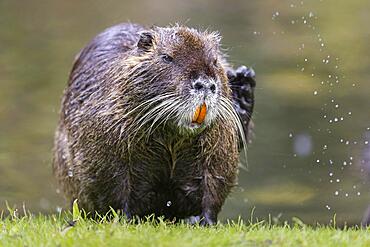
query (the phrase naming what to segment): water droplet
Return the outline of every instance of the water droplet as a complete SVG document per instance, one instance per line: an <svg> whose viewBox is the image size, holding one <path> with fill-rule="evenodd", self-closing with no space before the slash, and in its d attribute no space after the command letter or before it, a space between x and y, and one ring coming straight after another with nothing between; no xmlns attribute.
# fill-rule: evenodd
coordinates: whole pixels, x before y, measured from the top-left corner
<svg viewBox="0 0 370 247"><path fill-rule="evenodd" d="M332 208L328 205L324 206L329 210Z"/></svg>
<svg viewBox="0 0 370 247"><path fill-rule="evenodd" d="M314 91L313 94L316 95L319 93L316 91Z"/></svg>
<svg viewBox="0 0 370 247"><path fill-rule="evenodd" d="M365 141L364 144L367 145L369 144L369 141Z"/></svg>
<svg viewBox="0 0 370 247"><path fill-rule="evenodd" d="M317 158L316 163L320 163L320 160L318 159Z"/></svg>
<svg viewBox="0 0 370 247"><path fill-rule="evenodd" d="M336 103L335 108L339 108L339 104L337 104Z"/></svg>
<svg viewBox="0 0 370 247"><path fill-rule="evenodd" d="M331 178L333 176L333 172L330 172L329 175Z"/></svg>
<svg viewBox="0 0 370 247"><path fill-rule="evenodd" d="M68 170L68 177L73 177L73 171L70 167Z"/></svg>
<svg viewBox="0 0 370 247"><path fill-rule="evenodd" d="M167 201L166 206L169 207L173 204L172 203L171 201Z"/></svg>
<svg viewBox="0 0 370 247"><path fill-rule="evenodd" d="M350 195L347 193L345 193L345 196L348 197Z"/></svg>
<svg viewBox="0 0 370 247"><path fill-rule="evenodd" d="M340 181L340 179L336 179L336 182L339 183Z"/></svg>
<svg viewBox="0 0 370 247"><path fill-rule="evenodd" d="M292 138L293 136L293 134L291 133L289 133L289 137Z"/></svg>
<svg viewBox="0 0 370 247"><path fill-rule="evenodd" d="M335 196L339 195L339 191L335 191L334 195L337 195Z"/></svg>
<svg viewBox="0 0 370 247"><path fill-rule="evenodd" d="M357 195L360 196L362 194L359 192L357 192Z"/></svg>
<svg viewBox="0 0 370 247"><path fill-rule="evenodd" d="M57 213L61 213L62 209L62 207L57 206L56 209Z"/></svg>
<svg viewBox="0 0 370 247"><path fill-rule="evenodd" d="M272 20L274 20L278 15L279 17L279 13L277 10L276 12L272 14Z"/></svg>

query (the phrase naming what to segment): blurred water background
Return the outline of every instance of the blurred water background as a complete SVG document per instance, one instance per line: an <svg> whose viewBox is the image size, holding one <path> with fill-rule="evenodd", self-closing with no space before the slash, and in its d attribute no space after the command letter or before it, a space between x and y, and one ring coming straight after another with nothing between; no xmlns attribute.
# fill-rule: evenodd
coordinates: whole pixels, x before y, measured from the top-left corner
<svg viewBox="0 0 370 247"><path fill-rule="evenodd" d="M177 1L163 0L126 1L116 0L81 1L31 0L24 1L0 0L0 210L6 208L5 201L20 208L23 203L33 212L51 213L65 206L62 196L58 192L51 170L51 152L55 127L57 122L61 96L75 55L90 39L105 28L117 23L129 21L149 25L164 25L177 22L202 29L219 30L223 37L223 45L230 57L229 61L236 66L243 64L253 67L257 74L256 103L254 116L255 128L255 137L248 151L249 171L240 171L239 186L229 198L220 216L221 220L240 216L249 220L252 208L256 217L280 222L297 216L306 223L330 223L335 213L337 223L358 224L370 200L370 184L367 180L370 172L370 2L366 0L304 0L225 1L202 0Z"/></svg>

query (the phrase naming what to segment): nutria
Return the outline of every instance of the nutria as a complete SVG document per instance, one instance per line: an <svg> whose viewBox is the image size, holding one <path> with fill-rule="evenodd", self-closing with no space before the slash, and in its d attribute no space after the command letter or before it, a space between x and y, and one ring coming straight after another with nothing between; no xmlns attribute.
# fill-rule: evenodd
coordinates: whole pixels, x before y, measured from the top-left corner
<svg viewBox="0 0 370 247"><path fill-rule="evenodd" d="M59 125L56 132L53 167L56 176L68 200L78 199L79 206L89 212L106 213L111 207L122 212L128 217L142 217L153 214L174 220L183 219L199 219L201 224L214 224L226 197L237 180L239 151L246 142L246 134L253 108L254 71L243 66L235 71L228 65L220 48L220 36L213 32L202 32L183 26L159 27L147 28L134 24L120 24L107 29L93 39L76 57L62 101Z"/></svg>

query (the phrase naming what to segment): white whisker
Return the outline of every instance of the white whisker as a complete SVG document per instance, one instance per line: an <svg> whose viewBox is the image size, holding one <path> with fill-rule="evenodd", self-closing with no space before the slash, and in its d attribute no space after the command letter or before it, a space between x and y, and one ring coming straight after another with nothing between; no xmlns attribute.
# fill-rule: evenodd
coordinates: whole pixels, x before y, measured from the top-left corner
<svg viewBox="0 0 370 247"><path fill-rule="evenodd" d="M153 104L148 105L143 109L139 112L138 117L135 118L131 125L129 132L132 139L137 135L139 131L146 130L148 137L152 132L152 130L156 123L161 119L163 119L166 114L179 103L179 100L174 97L173 93L170 97L158 97L158 99L153 101ZM148 129L143 127L150 122L152 122ZM155 103L159 103L152 108L149 110L147 109ZM144 112L145 113L142 115L140 114ZM149 111L145 112L145 110Z"/></svg>
<svg viewBox="0 0 370 247"><path fill-rule="evenodd" d="M244 153L247 166L248 168L247 155L247 142L245 136L243 125L241 119L239 115L235 110L230 100L224 97L221 97L219 102L220 102L220 112L219 116L221 116L221 118L225 119L225 115L226 115L228 119L232 122L236 130L238 130L243 146L243 151ZM244 167L241 163L242 168L248 169Z"/></svg>

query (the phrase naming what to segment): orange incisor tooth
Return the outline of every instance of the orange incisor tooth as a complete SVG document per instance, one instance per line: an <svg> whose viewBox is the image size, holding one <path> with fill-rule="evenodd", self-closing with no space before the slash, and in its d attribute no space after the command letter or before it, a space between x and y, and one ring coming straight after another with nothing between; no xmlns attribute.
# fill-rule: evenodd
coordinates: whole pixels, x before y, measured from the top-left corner
<svg viewBox="0 0 370 247"><path fill-rule="evenodd" d="M200 108L201 107L197 106L193 116L192 122L197 122L198 117L200 112Z"/></svg>
<svg viewBox="0 0 370 247"><path fill-rule="evenodd" d="M197 106L196 110L193 117L192 121L197 123L199 124L203 123L204 120L206 116L207 110L206 104L204 103L203 102L202 106Z"/></svg>

